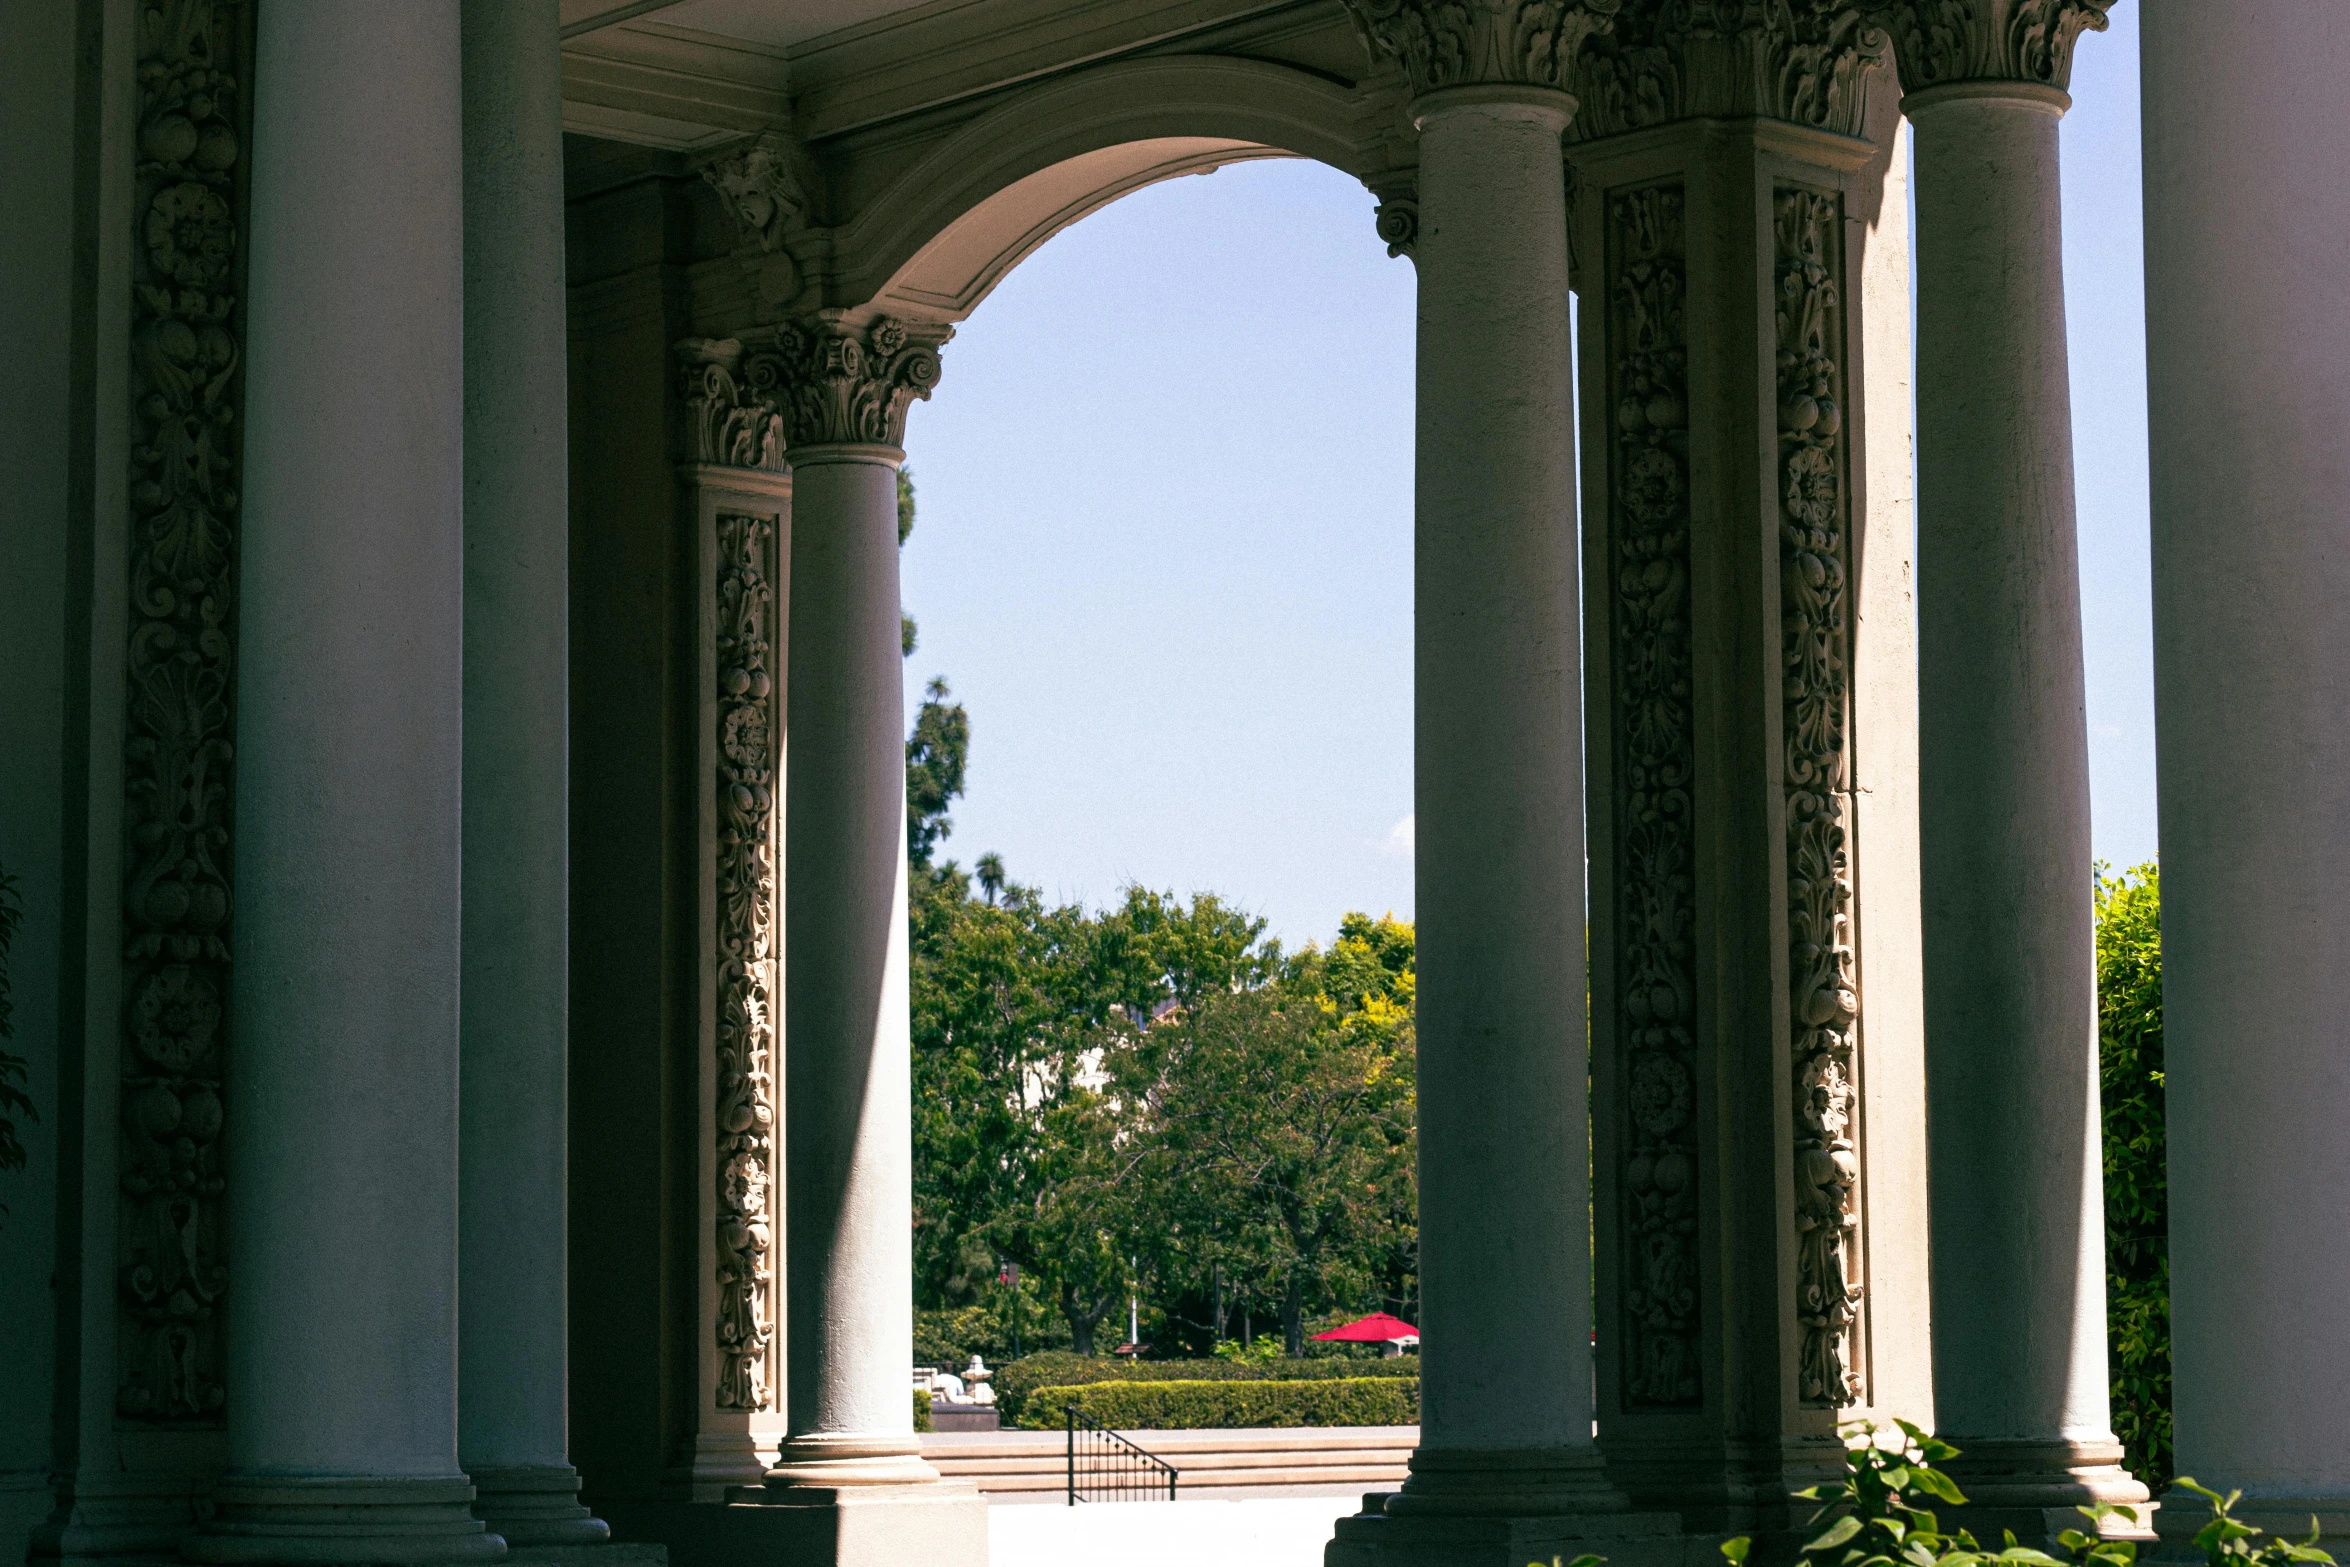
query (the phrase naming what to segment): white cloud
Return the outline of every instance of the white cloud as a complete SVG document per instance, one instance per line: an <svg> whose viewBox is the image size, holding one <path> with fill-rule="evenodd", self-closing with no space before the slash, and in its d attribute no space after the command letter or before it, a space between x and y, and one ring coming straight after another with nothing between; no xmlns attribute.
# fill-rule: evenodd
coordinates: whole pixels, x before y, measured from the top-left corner
<svg viewBox="0 0 2350 1567"><path fill-rule="evenodd" d="M1407 815L1395 823L1379 846L1380 852L1385 856L1404 859L1413 859L1416 853L1416 813Z"/></svg>

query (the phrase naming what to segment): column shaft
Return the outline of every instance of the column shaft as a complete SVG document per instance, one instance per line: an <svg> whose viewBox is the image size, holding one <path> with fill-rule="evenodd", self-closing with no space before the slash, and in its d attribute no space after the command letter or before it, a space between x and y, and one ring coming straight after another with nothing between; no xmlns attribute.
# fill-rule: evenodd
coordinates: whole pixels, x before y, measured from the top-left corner
<svg viewBox="0 0 2350 1567"><path fill-rule="evenodd" d="M785 1148L788 1437L779 1474L830 1484L934 1479L913 1434L905 1367L911 1336L910 1070L902 671L899 624L895 449L875 446L795 448L788 661L785 918L786 972Z"/></svg>
<svg viewBox="0 0 2350 1567"><path fill-rule="evenodd" d="M239 1130L231 1215L230 1462L217 1520L187 1548L200 1561L416 1561L493 1558L504 1545L473 1518L456 1451L462 360L459 18L456 0L382 7L363 0L268 7L258 26L239 735L237 1045L228 1117Z"/></svg>
<svg viewBox="0 0 2350 1567"><path fill-rule="evenodd" d="M1600 1477L1591 1432L1591 1364L1584 1306L1590 1294L1583 974L1583 885L1572 419L1564 184L1559 141L1572 101L1530 89L1515 100L1437 93L1421 115L1415 601L1419 933L1420 1228L1425 1329L1422 1445L1393 1512L1426 1509L1542 1513L1624 1505Z"/></svg>
<svg viewBox="0 0 2350 1567"><path fill-rule="evenodd" d="M2350 10L2324 0L2250 0L2225 6L2152 6L2141 11L2154 630L2160 800L2175 1431L2179 1472L2247 1495L2239 1515L2298 1536L2314 1512L2329 1537L2350 1526L2350 1272L2340 1216L2350 1204L2342 1125L2350 1106L2350 926L2340 915L2350 856L2350 312L2350 187L2338 175L2350 149L2338 86L2350 73ZM2194 1529L2200 1504L2175 1495L2157 1521L2165 1536Z"/></svg>
<svg viewBox="0 0 2350 1567"><path fill-rule="evenodd" d="M1977 1507L2064 1508L2093 1500L2142 1501L2145 1490L2120 1469L2108 1411L2088 772L2061 252L2057 133L2063 93L2023 83L1968 82L1911 95L1905 105L1917 127L1921 819L1936 1421L1962 1452L1963 1485Z"/></svg>
<svg viewBox="0 0 2350 1567"><path fill-rule="evenodd" d="M465 480L463 839L459 1453L478 1490L475 1511L514 1544L595 1543L609 1532L577 1502L578 1478L567 1457L566 1203L568 967L568 694L564 239L559 18L555 0L463 0Z"/></svg>

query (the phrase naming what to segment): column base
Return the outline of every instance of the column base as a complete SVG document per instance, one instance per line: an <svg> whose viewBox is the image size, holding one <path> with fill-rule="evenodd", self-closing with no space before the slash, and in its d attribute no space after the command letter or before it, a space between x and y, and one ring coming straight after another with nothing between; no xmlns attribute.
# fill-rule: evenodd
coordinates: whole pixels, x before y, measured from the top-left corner
<svg viewBox="0 0 2350 1567"><path fill-rule="evenodd" d="M1518 1517L1627 1513L1631 1505L1607 1477L1604 1461L1596 1447L1478 1449L1422 1446L1413 1452L1403 1489L1388 1496L1384 1516L1451 1515Z"/></svg>
<svg viewBox="0 0 2350 1567"><path fill-rule="evenodd" d="M507 1543L472 1514L474 1488L468 1477L293 1477L232 1473L221 1480L213 1495L217 1516L182 1545L185 1560L211 1567L237 1567L241 1564L361 1564L365 1567L404 1567L408 1564L485 1563L504 1559Z"/></svg>
<svg viewBox="0 0 2350 1567"><path fill-rule="evenodd" d="M752 1515L774 1532L775 1567L902 1567L911 1562L927 1567L986 1567L988 1556L988 1504L972 1483L937 1480L918 1484L776 1485L742 1489L725 1511Z"/></svg>
<svg viewBox="0 0 2350 1567"><path fill-rule="evenodd" d="M1367 1494L1362 1513L1339 1519L1324 1555L1324 1567L1522 1567L1594 1553L1605 1558L1609 1567L1721 1567L1720 1537L1684 1534L1676 1514L1620 1511L1590 1514L1557 1513L1517 1516L1452 1512L1397 1513L1394 1509L1405 1493Z"/></svg>
<svg viewBox="0 0 2350 1567"><path fill-rule="evenodd" d="M2154 1540L2153 1510L2146 1487L2119 1465L2124 1453L2119 1443L2000 1438L1970 1438L1943 1436L1960 1454L1941 1466L1969 1499L1966 1506L1938 1510L1947 1530L1968 1529L1986 1548L1998 1549L2005 1532L2013 1532L2020 1544L2045 1549L2060 1530L2089 1527L2076 1508L2111 1503L2134 1508L2138 1515L2135 1526L2125 1519L2107 1519L2101 1529L2108 1538Z"/></svg>
<svg viewBox="0 0 2350 1567"><path fill-rule="evenodd" d="M779 1445L776 1464L764 1473L764 1488L777 1493L803 1487L837 1489L864 1486L917 1486L941 1482L940 1472L921 1458L919 1439L912 1435L892 1436L814 1434L787 1438ZM746 1487L739 1493L729 1492L729 1502L757 1502L756 1488Z"/></svg>
<svg viewBox="0 0 2350 1567"><path fill-rule="evenodd" d="M610 1527L577 1500L581 1480L572 1465L517 1467L468 1467L476 1491L472 1510L488 1531L502 1536L510 1547L593 1547L610 1542Z"/></svg>

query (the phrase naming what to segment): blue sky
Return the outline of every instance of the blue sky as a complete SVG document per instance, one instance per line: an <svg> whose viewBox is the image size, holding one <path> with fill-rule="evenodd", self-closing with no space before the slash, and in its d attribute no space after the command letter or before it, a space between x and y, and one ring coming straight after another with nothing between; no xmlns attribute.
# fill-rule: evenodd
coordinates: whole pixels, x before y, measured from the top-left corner
<svg viewBox="0 0 2350 1567"><path fill-rule="evenodd" d="M1061 234L1014 271L949 344L939 393L914 411L907 440L921 508L904 560L904 600L921 633L907 668L909 705L932 676L945 675L973 719L969 788L943 852L966 863L991 848L1050 897L1102 904L1131 880L1184 893L1212 890L1263 915L1288 944L1329 937L1343 911L1412 913L1410 533L1413 275L1374 239L1370 198L1353 180L1321 165L1280 160L1175 180L1128 197ZM2134 7L2083 43L2064 138L2067 266L2098 854L2125 864L2153 854L2154 832Z"/></svg>

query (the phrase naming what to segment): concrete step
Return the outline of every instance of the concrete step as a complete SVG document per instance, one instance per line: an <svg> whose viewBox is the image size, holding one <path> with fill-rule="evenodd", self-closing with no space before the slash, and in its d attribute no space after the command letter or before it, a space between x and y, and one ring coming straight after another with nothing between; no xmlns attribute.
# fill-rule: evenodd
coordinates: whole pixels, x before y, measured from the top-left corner
<svg viewBox="0 0 2350 1567"><path fill-rule="evenodd" d="M1294 1428L1209 1431L1131 1431L1118 1434L1180 1471L1179 1496L1228 1498L1254 1495L1341 1496L1400 1485L1419 1434L1416 1427ZM974 1482L983 1493L1002 1501L1054 1501L1066 1495L1066 1432L1054 1430L926 1434L922 1453L945 1475Z"/></svg>

